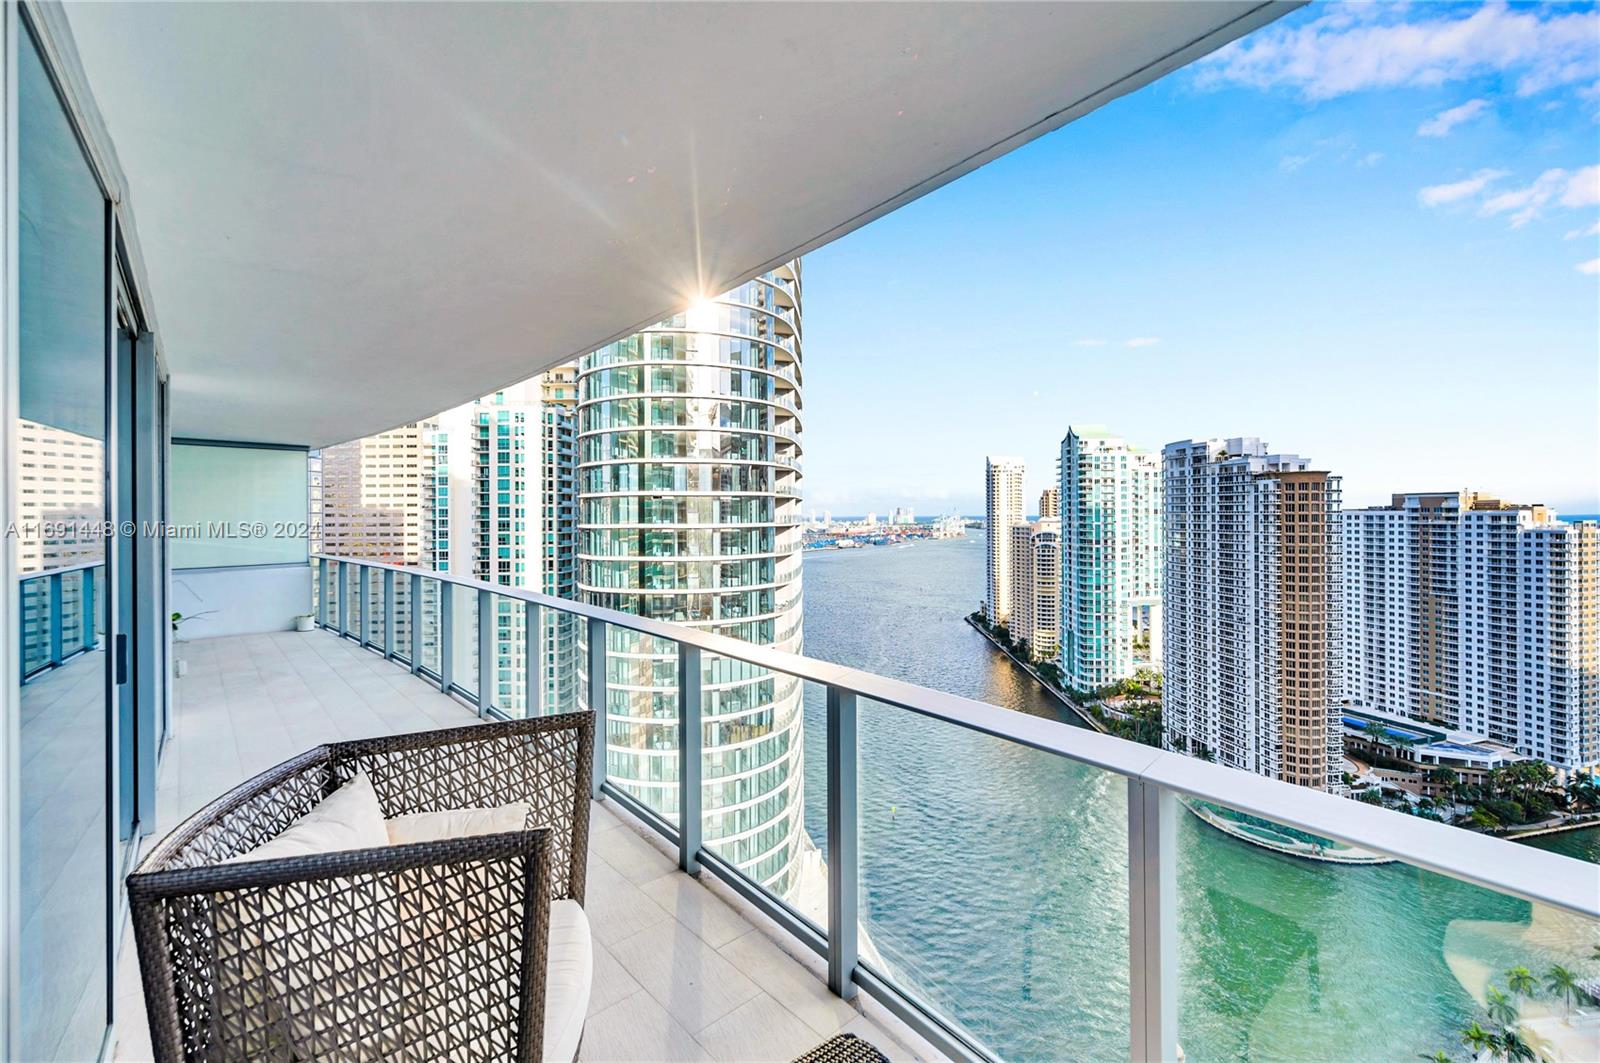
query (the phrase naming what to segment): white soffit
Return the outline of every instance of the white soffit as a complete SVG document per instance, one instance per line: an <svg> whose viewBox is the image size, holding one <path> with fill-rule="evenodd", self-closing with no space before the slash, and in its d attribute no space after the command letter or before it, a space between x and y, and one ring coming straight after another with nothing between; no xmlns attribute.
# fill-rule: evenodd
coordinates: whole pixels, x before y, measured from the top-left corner
<svg viewBox="0 0 1600 1063"><path fill-rule="evenodd" d="M172 371L175 435L322 445L393 427L462 402L585 352L834 238L1273 19L1294 5L1246 2L942 4L521 4L339 3L74 3L64 6L80 59L126 176L165 360Z"/></svg>

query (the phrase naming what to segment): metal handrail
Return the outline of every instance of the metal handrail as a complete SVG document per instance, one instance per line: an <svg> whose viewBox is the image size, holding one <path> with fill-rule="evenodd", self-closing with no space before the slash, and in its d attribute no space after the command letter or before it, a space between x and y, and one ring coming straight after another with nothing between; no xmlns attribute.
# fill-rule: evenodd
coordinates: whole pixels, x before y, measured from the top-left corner
<svg viewBox="0 0 1600 1063"><path fill-rule="evenodd" d="M95 583L94 570L104 568L105 563L102 558L35 572L17 574L16 580L19 609L19 665L20 681L25 683L98 646L95 628ZM42 634L45 651L43 659L33 667L28 667L29 626L21 620L20 607L26 593L25 584L38 580L47 581L48 615L46 623L34 633L34 638ZM76 647L68 652L64 619L64 577L79 573L82 592Z"/></svg>
<svg viewBox="0 0 1600 1063"><path fill-rule="evenodd" d="M1125 777L1129 787L1130 949L1134 1058L1170 1058L1176 1042L1175 796L1208 800L1498 892L1600 920L1600 868L1562 855L1449 826L945 692L705 631L470 577L364 559L315 554L323 575L339 565L341 591L345 564L386 574L384 608L388 611L395 575L440 583L441 665L450 646L445 638L448 584L516 601L586 619L589 625L590 686L605 689L605 625L615 626L677 645L681 676L695 675L702 654L714 654L820 685L828 692L830 842L840 843L854 831L855 721L859 700L870 700ZM830 962L829 986L843 997L862 986L945 1051L965 1057L990 1055L987 1050L856 962L854 868L830 866L830 926L844 930L822 943ZM698 829L681 833L604 780L604 743L597 743L596 790L647 814L641 817L680 845L680 863L687 871L706 864L726 879L728 871L700 849ZM785 926L792 925L780 901L749 882L741 891ZM476 697L441 678L441 688L464 694L484 715L495 711L482 667ZM698 820L696 787L680 786L680 821ZM420 647L420 595L412 594L412 647ZM341 598L339 623L329 623L324 594L322 624L345 633L348 604ZM368 645L369 604L363 591L359 640ZM680 779L699 779L699 764L688 764L680 746ZM489 642L479 628L479 661L491 659ZM680 702L697 720L700 697L691 695ZM846 775L848 794L834 794L835 781ZM817 948L816 936L796 932L803 942ZM412 652L412 671L423 671ZM480 625L491 611L478 609Z"/></svg>

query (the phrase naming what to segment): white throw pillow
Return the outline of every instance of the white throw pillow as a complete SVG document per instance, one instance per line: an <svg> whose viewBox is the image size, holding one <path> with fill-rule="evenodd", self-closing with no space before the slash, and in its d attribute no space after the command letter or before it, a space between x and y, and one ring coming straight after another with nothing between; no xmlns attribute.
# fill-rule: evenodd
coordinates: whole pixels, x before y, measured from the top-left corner
<svg viewBox="0 0 1600 1063"><path fill-rule="evenodd" d="M387 843L396 845L519 831L526 828L530 807L527 802L516 802L492 808L471 808L406 814L386 820Z"/></svg>
<svg viewBox="0 0 1600 1063"><path fill-rule="evenodd" d="M234 856L223 863L245 862L387 846L390 842L382 810L371 782L366 772L359 772L349 782L292 823L278 836L247 852Z"/></svg>

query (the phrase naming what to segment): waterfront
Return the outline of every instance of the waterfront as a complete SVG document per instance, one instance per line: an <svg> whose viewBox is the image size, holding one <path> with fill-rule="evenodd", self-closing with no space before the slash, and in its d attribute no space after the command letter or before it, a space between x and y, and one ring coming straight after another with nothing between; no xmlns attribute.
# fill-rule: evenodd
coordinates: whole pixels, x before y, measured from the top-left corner
<svg viewBox="0 0 1600 1063"><path fill-rule="evenodd" d="M1127 1059L1126 784L1116 777L873 703L861 703L860 803L864 924L898 981L957 1019L1007 1059ZM1458 1046L1458 1031L1477 1011L1454 970L1471 983L1477 963L1497 972L1519 962L1538 970L1558 961L1590 975L1600 972L1586 957L1595 928L1542 919L1530 927L1530 905L1406 866L1333 867L1266 852L1179 817L1180 1039L1189 1059L1391 1060ZM805 557L806 653L1078 726L1070 713L963 621L982 593L984 563L981 532L963 538L872 550L815 553ZM820 842L824 837L822 692L807 690L807 829Z"/></svg>

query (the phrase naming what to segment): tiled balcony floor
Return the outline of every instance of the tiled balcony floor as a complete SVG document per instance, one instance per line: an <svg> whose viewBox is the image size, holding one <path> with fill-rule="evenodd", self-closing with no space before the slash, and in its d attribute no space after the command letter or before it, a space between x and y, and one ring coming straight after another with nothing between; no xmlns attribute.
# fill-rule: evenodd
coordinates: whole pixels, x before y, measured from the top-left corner
<svg viewBox="0 0 1600 1063"><path fill-rule="evenodd" d="M789 1060L838 1032L858 1033L896 1060L937 1058L931 1048L871 1001L844 1002L826 990L823 963L708 875L704 881L681 874L663 842L605 801L594 803L586 907L596 944L593 986L581 1060ZM322 632L286 633L184 642L178 646L189 667L175 697L173 733L167 744L158 785L159 835L210 799L246 778L320 742L474 723L470 708L353 643ZM145 1060L151 1055L131 935L125 934L119 962L117 1060Z"/></svg>

